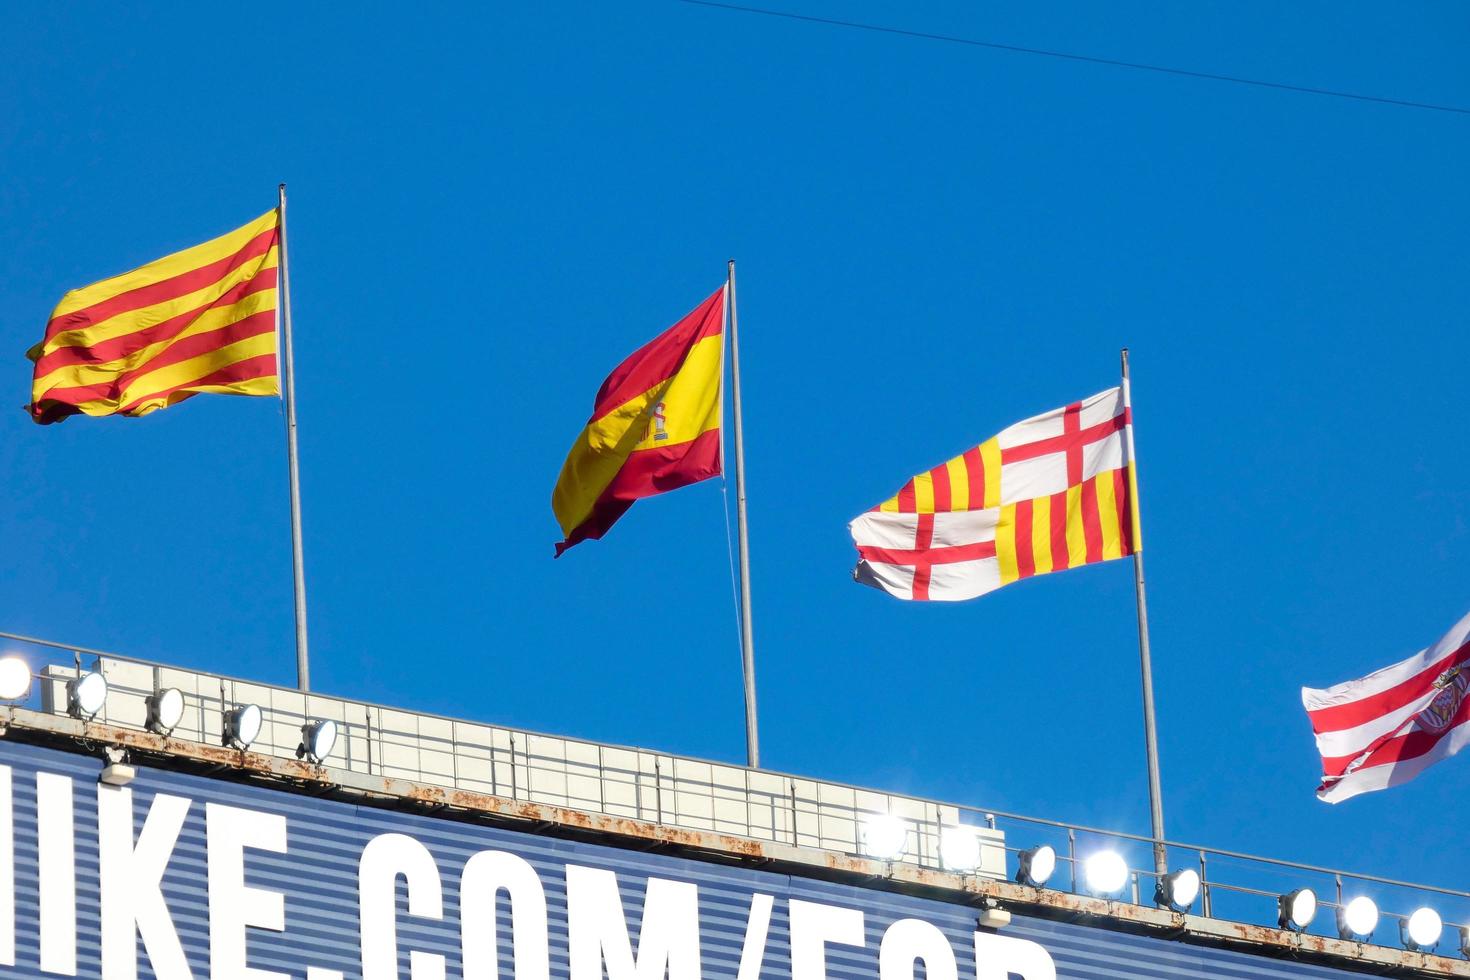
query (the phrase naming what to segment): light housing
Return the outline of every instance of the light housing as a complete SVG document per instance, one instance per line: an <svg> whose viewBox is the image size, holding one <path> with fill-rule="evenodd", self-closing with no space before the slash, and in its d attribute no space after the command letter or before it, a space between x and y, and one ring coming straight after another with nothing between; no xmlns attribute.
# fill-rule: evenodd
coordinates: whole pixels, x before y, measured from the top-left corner
<svg viewBox="0 0 1470 980"><path fill-rule="evenodd" d="M146 699L147 711L147 728L160 735L169 735L182 719L185 703L182 692L176 688L165 688L157 691Z"/></svg>
<svg viewBox="0 0 1470 980"><path fill-rule="evenodd" d="M1018 853L1018 866L1015 878L1016 882L1032 887L1043 887L1055 871L1057 861L1055 849L1048 845L1040 845Z"/></svg>
<svg viewBox="0 0 1470 980"><path fill-rule="evenodd" d="M1199 895L1201 888L1201 880L1197 871L1191 868L1184 868L1160 877L1156 886L1155 901L1159 905L1177 912L1187 912Z"/></svg>
<svg viewBox="0 0 1470 980"><path fill-rule="evenodd" d="M1111 850L1101 850L1089 855L1084 864L1084 879L1089 890L1095 895L1102 896L1115 894L1122 891L1128 883L1129 871L1126 862L1118 852Z"/></svg>
<svg viewBox="0 0 1470 980"><path fill-rule="evenodd" d="M1342 939L1365 941L1370 938L1378 923L1379 911L1373 900L1366 896L1357 896L1338 910L1338 927L1339 935Z"/></svg>
<svg viewBox="0 0 1470 980"><path fill-rule="evenodd" d="M1443 933L1443 922L1437 911L1426 906L1416 910L1405 920L1401 920L1401 938L1405 946L1410 950L1424 952L1429 951L1438 945Z"/></svg>
<svg viewBox="0 0 1470 980"><path fill-rule="evenodd" d="M256 704L246 704L237 706L225 715L224 723L223 741L226 746L245 750L259 735L263 720L261 710Z"/></svg>
<svg viewBox="0 0 1470 980"><path fill-rule="evenodd" d="M942 827L940 838L940 854L942 863L946 870L964 873L974 872L981 864L981 847L980 840L975 828L961 825Z"/></svg>
<svg viewBox="0 0 1470 980"><path fill-rule="evenodd" d="M68 711L73 717L85 720L93 717L103 709L108 692L108 686L104 677L98 672L92 671L68 682L67 687Z"/></svg>
<svg viewBox="0 0 1470 980"><path fill-rule="evenodd" d="M32 676L29 665L20 656L8 655L0 659L0 700L13 701L25 698L31 689Z"/></svg>
<svg viewBox="0 0 1470 980"><path fill-rule="evenodd" d="M1280 896L1278 900L1278 923L1281 928L1301 932L1309 926L1315 917L1318 905L1317 896L1311 888L1301 888Z"/></svg>
<svg viewBox="0 0 1470 980"><path fill-rule="evenodd" d="M1462 926L1459 930L1460 953L1470 959L1470 926Z"/></svg>
<svg viewBox="0 0 1470 980"><path fill-rule="evenodd" d="M864 853L870 857L891 861L901 858L906 848L908 833L908 823L890 814L875 814L866 818L862 825L862 844Z"/></svg>
<svg viewBox="0 0 1470 980"><path fill-rule="evenodd" d="M337 740L338 726L334 720L311 720L302 726L302 742L297 748L297 758L307 758L320 765L330 754Z"/></svg>

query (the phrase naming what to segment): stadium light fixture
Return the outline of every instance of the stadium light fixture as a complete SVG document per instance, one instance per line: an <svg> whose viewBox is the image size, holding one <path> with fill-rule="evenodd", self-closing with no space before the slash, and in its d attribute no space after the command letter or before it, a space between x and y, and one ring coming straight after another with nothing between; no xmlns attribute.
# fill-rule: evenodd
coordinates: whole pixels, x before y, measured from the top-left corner
<svg viewBox="0 0 1470 980"><path fill-rule="evenodd" d="M1379 920L1379 911L1372 899L1365 896L1358 896L1339 909L1338 918L1338 926L1339 936L1344 939L1369 940Z"/></svg>
<svg viewBox="0 0 1470 980"><path fill-rule="evenodd" d="M900 859L906 848L909 827L906 822L889 814L875 814L865 819L862 826L862 841L864 853L873 858L890 861Z"/></svg>
<svg viewBox="0 0 1470 980"><path fill-rule="evenodd" d="M84 720L90 719L100 712L105 703L108 692L108 686L104 677L98 672L91 671L67 683L68 711L73 717Z"/></svg>
<svg viewBox="0 0 1470 980"><path fill-rule="evenodd" d="M309 721L302 726L302 742L297 748L297 758L309 758L312 762L320 764L329 756L335 744L338 732L337 722L328 719Z"/></svg>
<svg viewBox="0 0 1470 980"><path fill-rule="evenodd" d="M1409 916L1407 920L1401 920L1401 938L1405 947L1413 951L1426 952L1433 950L1439 943L1443 930L1443 923L1439 914L1432 908L1426 906L1418 909Z"/></svg>
<svg viewBox="0 0 1470 980"><path fill-rule="evenodd" d="M1114 850L1103 850L1094 853L1088 857L1084 865L1084 877L1089 891L1099 897L1113 895L1121 891L1128 884L1129 872L1125 860Z"/></svg>
<svg viewBox="0 0 1470 980"><path fill-rule="evenodd" d="M260 708L255 704L238 705L225 715L223 741L226 746L245 750L258 736L262 726L262 714Z"/></svg>
<svg viewBox="0 0 1470 980"><path fill-rule="evenodd" d="M1023 851L1018 854L1018 866L1015 878L1016 882L1032 887L1043 887L1055 871L1057 861L1055 849L1048 845L1040 845Z"/></svg>
<svg viewBox="0 0 1470 980"><path fill-rule="evenodd" d="M1470 926L1463 926L1459 928L1460 944L1460 951L1465 957L1470 958Z"/></svg>
<svg viewBox="0 0 1470 980"><path fill-rule="evenodd" d="M946 870L967 873L973 872L979 867L981 860L981 847L979 838L974 828L968 826L959 825L942 828L940 839L940 856Z"/></svg>
<svg viewBox="0 0 1470 980"><path fill-rule="evenodd" d="M25 698L31 689L32 676L29 665L19 656L10 655L0 658L0 700L13 701Z"/></svg>
<svg viewBox="0 0 1470 980"><path fill-rule="evenodd" d="M1280 896L1278 900L1278 923L1281 928L1301 932L1308 927L1316 915L1318 902L1314 891L1309 888L1302 888Z"/></svg>
<svg viewBox="0 0 1470 980"><path fill-rule="evenodd" d="M1185 868L1160 877L1156 887L1155 900L1158 905L1180 913L1187 912L1199 895L1201 888L1201 881L1198 872L1190 868Z"/></svg>
<svg viewBox="0 0 1470 980"><path fill-rule="evenodd" d="M147 709L147 728L160 735L168 735L176 728L182 719L185 706L184 697L177 688L165 688L157 691L146 699Z"/></svg>

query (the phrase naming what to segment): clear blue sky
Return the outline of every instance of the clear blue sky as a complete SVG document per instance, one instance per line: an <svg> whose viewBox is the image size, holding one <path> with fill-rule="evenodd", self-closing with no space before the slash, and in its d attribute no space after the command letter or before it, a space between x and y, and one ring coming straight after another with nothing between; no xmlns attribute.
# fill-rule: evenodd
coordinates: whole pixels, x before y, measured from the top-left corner
<svg viewBox="0 0 1470 980"><path fill-rule="evenodd" d="M765 763L774 768L1138 832L1148 828L1130 566L1122 561L1025 582L964 605L906 604L853 584L846 522L908 478L1021 418L1115 384L1118 348L1131 346L1169 836L1463 887L1470 879L1463 820L1470 756L1437 766L1412 785L1330 807L1313 798L1318 764L1297 689L1353 678L1427 646L1470 607L1470 462L1466 426L1470 117L1102 67L651 1L637 3L346 9L14 7L0 36L0 331L11 410L0 415L0 628L289 684L295 679L283 427L277 401L206 396L142 420L26 421L29 347L61 293L228 230L273 206L276 182L289 182L306 549L316 687L334 693L577 736L731 760L744 758L740 677L720 484L711 482L638 505L606 538L552 562L551 484L606 372L718 286L727 256L739 259L757 650ZM799 0L782 9L1402 99L1470 106L1470 14L1458 3L1411 5L937 4L920 7Z"/></svg>

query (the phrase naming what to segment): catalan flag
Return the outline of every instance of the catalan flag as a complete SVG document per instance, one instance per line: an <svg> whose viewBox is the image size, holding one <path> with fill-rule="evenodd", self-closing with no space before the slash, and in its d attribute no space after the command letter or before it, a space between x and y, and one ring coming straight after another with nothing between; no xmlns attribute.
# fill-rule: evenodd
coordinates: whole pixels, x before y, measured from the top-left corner
<svg viewBox="0 0 1470 980"><path fill-rule="evenodd" d="M595 399L592 416L572 446L552 494L552 508L565 537L556 547L557 556L580 541L599 538L627 511L634 501L719 475L722 470L720 431L726 289L722 287L684 318L623 361L604 382Z"/></svg>
<svg viewBox="0 0 1470 980"><path fill-rule="evenodd" d="M905 600L964 600L1024 578L1130 555L1139 549L1131 452L1131 415L1121 388L1112 388L1089 398L1017 423L976 447L909 480L899 492L848 525L860 556L854 578Z"/></svg>
<svg viewBox="0 0 1470 980"><path fill-rule="evenodd" d="M27 353L35 363L30 415L40 424L54 423L74 414L142 416L203 392L261 395L278 395L276 328L279 213L274 209L244 226L210 241L157 260L132 271L64 294L51 316L43 341Z"/></svg>

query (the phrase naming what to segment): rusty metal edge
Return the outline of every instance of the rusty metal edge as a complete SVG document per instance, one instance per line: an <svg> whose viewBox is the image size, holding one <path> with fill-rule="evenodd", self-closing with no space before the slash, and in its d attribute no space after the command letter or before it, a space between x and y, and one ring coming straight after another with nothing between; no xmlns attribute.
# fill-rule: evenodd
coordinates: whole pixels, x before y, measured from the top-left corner
<svg viewBox="0 0 1470 980"><path fill-rule="evenodd" d="M78 752L78 742L119 747L141 754L148 762L174 760L208 767L213 774L287 782L287 790L333 793L380 805L406 805L445 815L533 825L531 832L611 838L602 842L625 847L664 847L735 860L801 876L822 877L982 906L991 902L1009 911L1197 944L1233 948L1279 957L1302 958L1357 971L1431 977L1470 977L1470 961L1437 955L1186 914L1124 902L1031 887L1002 880L937 871L903 863L877 861L826 850L677 827L426 784L389 776L376 776L13 707L0 707L0 738L16 733Z"/></svg>

